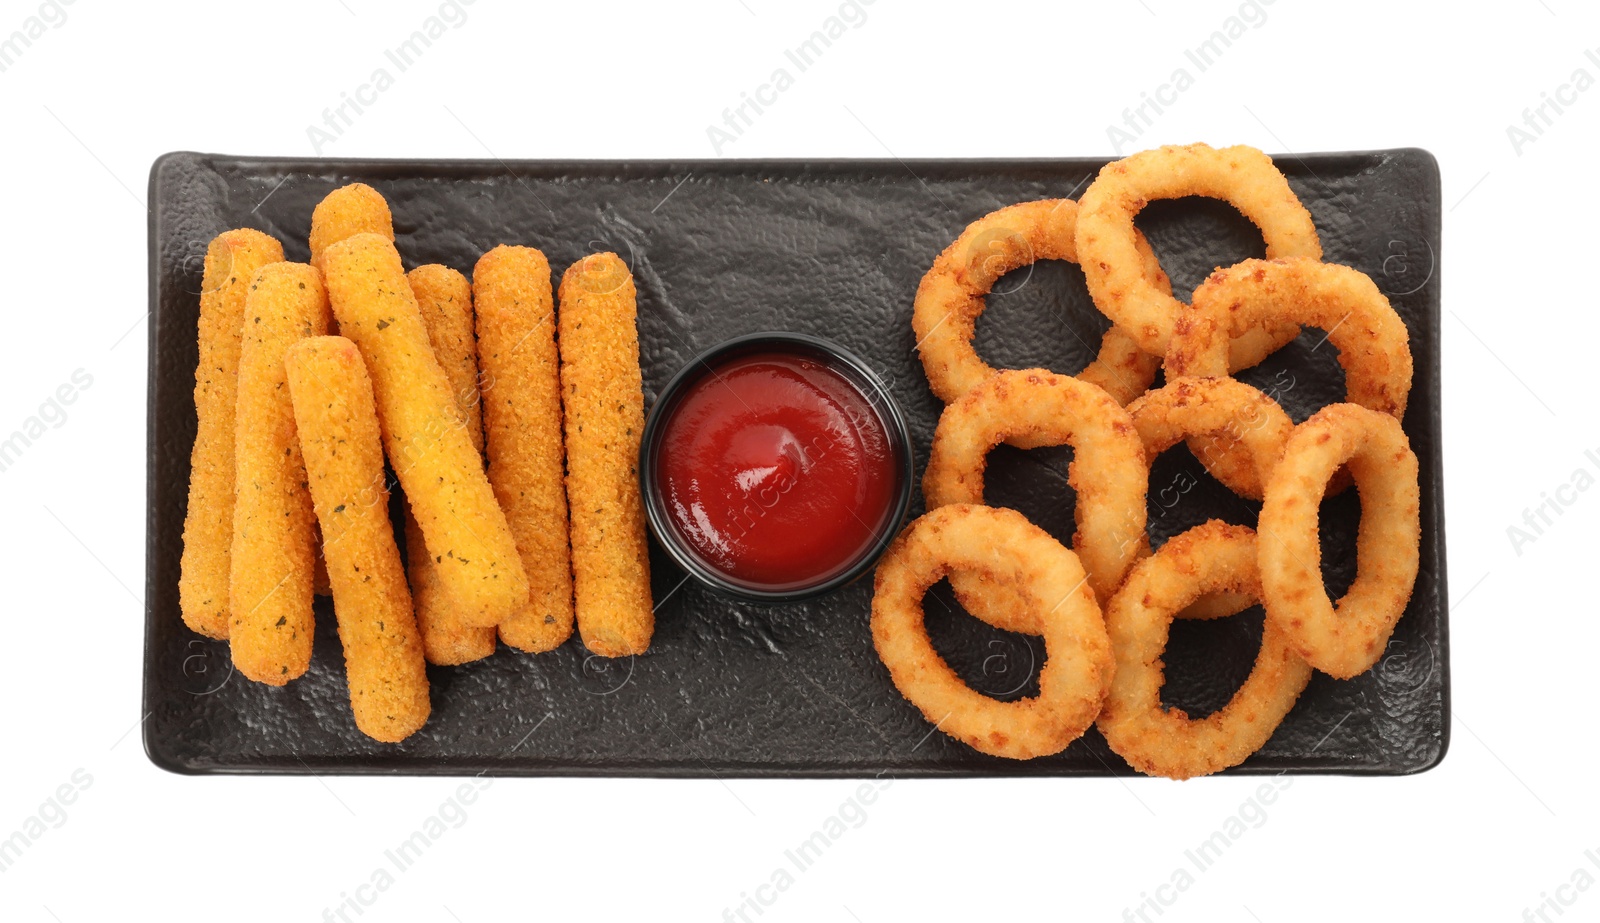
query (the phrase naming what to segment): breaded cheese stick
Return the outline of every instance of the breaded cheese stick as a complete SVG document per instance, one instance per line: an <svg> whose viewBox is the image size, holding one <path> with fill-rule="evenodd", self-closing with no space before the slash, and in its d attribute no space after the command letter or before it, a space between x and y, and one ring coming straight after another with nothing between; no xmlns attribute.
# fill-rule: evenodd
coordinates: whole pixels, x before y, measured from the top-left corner
<svg viewBox="0 0 1600 923"><path fill-rule="evenodd" d="M449 381L434 355L418 307L393 243L379 235L362 233L332 246L323 254L330 298L343 335L356 342L373 382L380 425L389 460L399 478L457 620L462 626L485 627L496 625L526 602L528 582L513 538L451 392Z"/></svg>
<svg viewBox="0 0 1600 923"><path fill-rule="evenodd" d="M303 452L315 511L322 530L339 636L343 648L351 706L357 727L370 738L385 742L399 742L424 725L430 711L429 690L422 646L389 516L381 440L370 379L355 344L342 337L323 336L300 340L287 353L285 365L298 436Z"/></svg>
<svg viewBox="0 0 1600 923"><path fill-rule="evenodd" d="M383 196L370 186L362 183L352 183L334 190L322 199L314 209L309 237L312 265L321 270L323 254L328 247L358 233L377 233L393 242L394 236L391 210ZM316 595L328 595L331 590L321 550L319 533L318 555L315 573ZM338 333L337 323L331 323L329 333Z"/></svg>
<svg viewBox="0 0 1600 923"><path fill-rule="evenodd" d="M432 263L415 268L407 275L435 356L444 371L475 448L482 454L483 443L470 283L460 272ZM449 612L449 601L440 586L420 528L408 507L405 517L408 569L416 618L427 662L442 665L457 665L491 656L496 647L496 629L460 626Z"/></svg>
<svg viewBox="0 0 1600 923"><path fill-rule="evenodd" d="M191 473L184 530L179 587L181 616L188 628L212 638L223 639L228 636L229 590L235 475L235 414L244 307L249 287L260 267L284 260L282 245L275 239L251 228L226 231L210 241L205 258L198 321L198 360L195 377L196 435L191 454Z"/></svg>
<svg viewBox="0 0 1600 923"><path fill-rule="evenodd" d="M261 268L252 283L245 305L236 412L236 485L231 552L230 648L235 667L249 679L280 686L304 673L311 659L313 638L314 515L285 375L284 356L290 346L304 337L324 335L328 322L328 302L320 273L308 265L280 262Z"/></svg>
<svg viewBox="0 0 1600 923"><path fill-rule="evenodd" d="M563 482L563 452L558 355L554 340L555 324L549 265L538 249L501 245L486 253L475 266L473 279L490 480L511 527L529 579L530 593L508 619L500 623L500 637L509 645L528 652L548 651L564 642L572 633L573 617L567 502Z"/></svg>
<svg viewBox="0 0 1600 923"><path fill-rule="evenodd" d="M577 627L587 648L609 658L643 653L649 646L654 626L645 519L636 470L644 419L634 283L627 265L614 253L593 254L567 268L559 289L558 337L566 440L567 493L571 511L571 542Z"/></svg>
<svg viewBox="0 0 1600 923"><path fill-rule="evenodd" d="M370 186L362 183L354 183L336 189L323 198L314 209L309 238L312 265L325 272L323 259L327 248L359 233L375 233L392 242L395 238L391 212L384 197Z"/></svg>
<svg viewBox="0 0 1600 923"><path fill-rule="evenodd" d="M407 276L436 358L446 374L456 405L461 411L474 447L482 453L484 442L481 415L472 294L470 283L462 273L443 265L429 264L414 268Z"/></svg>

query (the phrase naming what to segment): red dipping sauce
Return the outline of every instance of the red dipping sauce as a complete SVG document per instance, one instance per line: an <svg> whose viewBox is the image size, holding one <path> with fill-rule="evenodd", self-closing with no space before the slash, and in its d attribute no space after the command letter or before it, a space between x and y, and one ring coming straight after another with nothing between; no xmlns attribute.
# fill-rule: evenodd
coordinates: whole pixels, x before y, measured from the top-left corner
<svg viewBox="0 0 1600 923"><path fill-rule="evenodd" d="M785 591L821 584L860 563L890 528L902 487L904 460L897 451L884 417L857 383L819 353L758 350L712 360L712 365L684 387L663 423L654 458L654 480L672 529L703 563L732 582L760 591Z"/></svg>

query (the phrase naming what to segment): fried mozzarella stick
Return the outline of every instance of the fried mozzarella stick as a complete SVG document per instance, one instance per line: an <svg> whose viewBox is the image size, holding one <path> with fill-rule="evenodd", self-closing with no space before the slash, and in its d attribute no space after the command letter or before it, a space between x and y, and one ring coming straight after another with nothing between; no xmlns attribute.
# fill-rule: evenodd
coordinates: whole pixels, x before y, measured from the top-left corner
<svg viewBox="0 0 1600 923"><path fill-rule="evenodd" d="M356 342L373 382L380 425L387 453L418 523L454 617L461 626L486 627L496 625L525 604L529 586L516 545L451 392L449 380L434 354L416 301L393 243L378 234L362 233L329 247L324 256L330 298L343 335Z"/></svg>
<svg viewBox="0 0 1600 923"><path fill-rule="evenodd" d="M463 415L473 446L482 452L484 441L481 418L477 360L471 285L463 274L444 265L431 264L416 267L407 276L437 361L445 372L456 404Z"/></svg>
<svg viewBox="0 0 1600 923"><path fill-rule="evenodd" d="M260 267L285 259L280 242L251 228L226 231L211 241L205 256L198 324L198 360L195 377L196 435L191 454L191 474L183 538L179 587L181 614L186 626L203 635L221 640L228 636L229 589L235 478L235 415L244 307L249 287Z"/></svg>
<svg viewBox="0 0 1600 923"><path fill-rule="evenodd" d="M391 210L383 196L370 186L362 183L352 183L334 190L322 199L314 209L309 238L312 265L322 271L322 257L328 247L358 233L376 233L393 242L394 236ZM320 554L320 541L315 573L317 595L329 595L331 590L324 560ZM330 333L338 333L336 324L330 324Z"/></svg>
<svg viewBox="0 0 1600 923"><path fill-rule="evenodd" d="M375 233L392 242L395 238L391 212L384 197L370 186L362 183L354 183L339 188L328 194L314 209L309 239L312 265L325 272L324 258L327 248L360 233Z"/></svg>
<svg viewBox="0 0 1600 923"><path fill-rule="evenodd" d="M329 308L321 274L306 264L278 262L260 269L252 283L245 304L236 414L236 484L231 552L230 646L233 663L248 679L280 686L304 673L311 660L313 637L314 514L286 379L284 357L290 346L301 339L326 333Z"/></svg>
<svg viewBox="0 0 1600 923"><path fill-rule="evenodd" d="M598 655L614 657L644 653L650 643L654 624L645 521L637 476L637 464L644 419L636 317L636 289L627 265L614 253L600 253L572 265L563 276L559 291L559 342L567 460L566 488L571 511L571 538L577 627L587 648Z"/></svg>
<svg viewBox="0 0 1600 923"><path fill-rule="evenodd" d="M423 265L407 275L435 356L447 376L458 408L467 426L473 445L481 455L483 444L470 284L461 273L440 265ZM442 591L418 523L408 507L405 517L408 567L415 613L428 663L456 665L488 657L495 651L496 629L460 626L450 613L448 597Z"/></svg>
<svg viewBox="0 0 1600 923"><path fill-rule="evenodd" d="M490 480L511 527L529 579L530 593L499 629L502 641L525 652L552 650L570 636L573 627L572 584L568 538L568 510L563 480L563 451L558 356L554 340L555 320L548 262L538 249L501 245L480 258L473 272L479 363L484 383L484 413Z"/></svg>
<svg viewBox="0 0 1600 923"><path fill-rule="evenodd" d="M350 702L356 725L365 735L382 742L399 742L423 726L430 712L429 687L421 642L389 516L381 441L370 379L355 344L342 337L323 336L300 340L287 352L286 371L298 435L302 447L317 519L321 525L339 635L344 653Z"/></svg>

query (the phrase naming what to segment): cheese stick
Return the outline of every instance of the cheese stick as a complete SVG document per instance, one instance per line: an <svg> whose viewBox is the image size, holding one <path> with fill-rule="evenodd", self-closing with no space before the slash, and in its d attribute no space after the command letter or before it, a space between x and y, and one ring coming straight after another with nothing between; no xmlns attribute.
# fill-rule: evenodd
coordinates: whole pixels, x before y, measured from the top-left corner
<svg viewBox="0 0 1600 923"><path fill-rule="evenodd" d="M643 425L643 401L636 318L636 290L627 265L614 253L594 254L567 268L559 289L559 342L567 460L566 488L571 511L571 546L577 627L587 648L598 655L616 657L643 653L650 644L654 625L645 519L636 469Z"/></svg>
<svg viewBox="0 0 1600 923"><path fill-rule="evenodd" d="M261 267L285 259L280 242L251 228L226 231L211 241L205 257L198 321L198 360L195 377L196 435L191 454L190 483L183 538L179 587L181 617L191 630L219 640L228 637L230 561L234 499L235 457L235 416L244 306L249 287Z"/></svg>
<svg viewBox="0 0 1600 923"><path fill-rule="evenodd" d="M231 552L230 645L234 666L249 679L280 686L304 673L310 662L313 638L314 517L286 379L284 357L290 345L301 339L326 333L329 307L320 273L306 264L276 262L259 270L246 299L239 369L235 451L236 483Z"/></svg>
<svg viewBox="0 0 1600 923"><path fill-rule="evenodd" d="M286 370L299 440L302 445L311 494L322 531L338 629L345 660L349 695L356 725L367 736L383 742L400 742L424 724L431 710L423 650L389 516L382 449L371 383L356 346L346 338L325 336L300 340L287 352Z"/></svg>
<svg viewBox="0 0 1600 923"><path fill-rule="evenodd" d="M330 298L343 335L357 344L373 383L378 415L387 454L420 526L437 575L461 626L484 627L495 626L525 603L529 587L515 543L454 398L447 377L435 357L419 309L393 243L378 234L361 233L329 247L323 255Z"/></svg>
<svg viewBox="0 0 1600 923"><path fill-rule="evenodd" d="M476 351L470 284L461 273L440 265L423 265L407 274L434 354L449 380L452 393L475 447L481 455L483 448ZM455 665L491 656L496 647L496 629L460 626L449 611L449 602L438 581L420 529L408 506L405 518L408 567L416 619L428 663Z"/></svg>
<svg viewBox="0 0 1600 923"><path fill-rule="evenodd" d="M353 183L334 190L321 200L313 212L309 241L312 265L324 271L323 259L328 248L359 233L375 233L392 242L395 238L391 212L384 197L370 186L362 183Z"/></svg>
<svg viewBox="0 0 1600 923"><path fill-rule="evenodd" d="M530 593L500 626L500 637L509 645L530 653L551 650L569 637L573 629L572 582L568 541L568 512L563 480L563 451L558 361L549 266L543 254L530 247L498 246L478 260L473 278L490 481L510 524L529 579Z"/></svg>

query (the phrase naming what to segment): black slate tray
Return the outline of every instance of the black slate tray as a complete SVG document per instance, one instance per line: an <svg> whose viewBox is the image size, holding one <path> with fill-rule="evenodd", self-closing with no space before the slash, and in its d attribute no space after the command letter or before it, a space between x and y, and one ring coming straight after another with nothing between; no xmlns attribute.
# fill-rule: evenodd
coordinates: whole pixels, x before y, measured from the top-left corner
<svg viewBox="0 0 1600 923"><path fill-rule="evenodd" d="M251 225L280 237L291 260L306 260L310 211L326 192L353 179L369 182L389 198L406 265L438 261L469 272L479 254L502 241L540 246L557 274L589 251L615 249L637 277L646 401L693 354L729 336L767 328L830 336L872 363L905 406L920 468L940 409L917 363L909 316L915 286L935 255L970 221L1004 204L1041 197L1075 197L1103 160L562 163L297 160L169 153L151 172L149 428L144 743L153 762L174 772L362 773L687 776L948 776L1129 774L1094 730L1057 756L1020 763L983 756L937 732L897 693L873 651L868 628L870 579L812 603L763 608L717 599L651 549L658 632L647 655L617 663L589 657L575 639L549 655L525 656L506 649L463 668L429 668L434 713L425 728L400 746L379 745L358 734L348 710L340 651L327 600L319 600L315 659L308 675L279 690L232 676L227 645L190 634L178 616L177 581L194 415L195 326L203 255L209 238L228 228ZM1417 370L1405 426L1421 463L1422 557L1416 592L1384 659L1370 673L1343 683L1318 674L1269 744L1234 772L1393 775L1428 770L1443 757L1449 736L1445 569L1440 441L1439 170L1429 153L1410 149L1276 158L1316 221L1328 260L1357 266L1378 281L1409 326ZM1076 266L1043 262L1002 278L978 332L978 348L994 365L1076 371L1088 361L1107 323L1092 307ZM1152 204L1139 219L1183 297L1215 266L1263 254L1259 233L1223 203L1189 199ZM1222 705L1248 672L1262 627L1259 609L1229 620L1173 627L1166 701L1200 714ZM926 602L936 646L976 688L1006 698L1032 694L1041 647L1036 639L1001 633L959 612L943 583ZM1072 534L1072 493L1065 483L1066 449L1001 450L992 456L988 502L1020 510L1060 539ZM1258 509L1215 484L1181 445L1156 462L1149 499L1153 542L1215 516L1253 526ZM1275 394L1297 421L1342 395L1342 374L1320 331L1312 330L1242 378ZM1323 548L1330 588L1341 593L1352 577L1357 503L1353 491L1324 503Z"/></svg>

